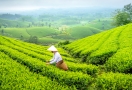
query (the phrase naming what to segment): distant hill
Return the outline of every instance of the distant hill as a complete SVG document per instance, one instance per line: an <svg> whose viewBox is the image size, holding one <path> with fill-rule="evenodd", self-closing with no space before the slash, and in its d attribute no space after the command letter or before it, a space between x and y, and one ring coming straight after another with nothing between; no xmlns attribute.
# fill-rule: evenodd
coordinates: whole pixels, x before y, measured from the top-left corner
<svg viewBox="0 0 132 90"><path fill-rule="evenodd" d="M39 17L24 15L12 14L8 14L8 13L6 14L1 14L0 17L0 34L3 35L16 38L25 41L29 41L30 38L35 37L38 39L38 44L49 45L47 44L57 43L61 41L69 40L70 41L76 40L82 38L93 35L94 34L102 32L103 30L107 30L108 29L113 28L110 23L111 21L110 17L106 18L107 14L109 16L107 13L105 17L103 14L101 14L102 18L100 19L98 15L94 17L93 17L91 13L90 16L86 14L82 16L77 14L73 14L73 16L69 15L68 16L63 13L65 15L58 14L60 13L54 15L46 14L47 13L37 16ZM67 13L66 11L65 13Z"/></svg>
<svg viewBox="0 0 132 90"><path fill-rule="evenodd" d="M16 20L12 20L2 19L0 17L0 26L3 27L20 27L18 28L23 27L28 27L31 23L30 22L26 22L25 20L25 22Z"/></svg>
<svg viewBox="0 0 132 90"><path fill-rule="evenodd" d="M7 28L9 27L3 28L4 27L0 28L0 34L3 35L15 38L20 39L24 41L28 41L31 36L36 36L38 39L38 43L41 44L45 44L45 45L53 43L57 43L61 41L69 40L71 41L89 36L97 33L101 32L101 30L91 27L85 26L78 26L66 29L67 30L60 30L50 27L45 26L41 27L36 27L20 28Z"/></svg>
<svg viewBox="0 0 132 90"><path fill-rule="evenodd" d="M84 26L88 26L96 28L102 30L108 30L112 28L114 28L114 26L112 24L112 19L108 18L103 18L105 19L98 19L91 21L90 21Z"/></svg>
<svg viewBox="0 0 132 90"><path fill-rule="evenodd" d="M0 18L2 19L13 20L17 20L21 18L23 16L19 14L12 14L6 13L4 14L0 14Z"/></svg>
<svg viewBox="0 0 132 90"><path fill-rule="evenodd" d="M73 27L67 30L67 31L73 38L78 39L86 37L100 32L102 31L96 28L85 26L75 26L77 27Z"/></svg>
<svg viewBox="0 0 132 90"><path fill-rule="evenodd" d="M44 44L47 45L45 44L56 43L60 41L56 39L56 40L52 38L53 36L58 35L58 34L57 30L53 29L54 28L44 27L32 27L30 28L1 28L0 31L1 36L2 35L11 37L19 39L25 41L29 41L29 38L32 36L36 36L38 39L38 43L43 44ZM47 41L46 39L47 37Z"/></svg>

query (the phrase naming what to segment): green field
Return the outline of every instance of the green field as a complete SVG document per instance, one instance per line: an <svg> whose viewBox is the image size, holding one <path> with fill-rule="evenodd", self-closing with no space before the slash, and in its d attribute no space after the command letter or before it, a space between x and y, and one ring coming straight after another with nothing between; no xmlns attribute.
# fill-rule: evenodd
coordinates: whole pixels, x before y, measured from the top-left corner
<svg viewBox="0 0 132 90"><path fill-rule="evenodd" d="M25 41L30 42L30 37L34 37L34 36L38 38L37 44L41 44L45 45L54 43L58 43L58 42L67 40L71 41L86 37L103 31L109 29L114 27L109 23L111 23L111 19L109 18L104 19L94 20L90 22L89 22L84 19L78 23L78 20L75 19L78 17L68 17L63 19L49 20L50 18L45 19L41 20L37 20L34 18L33 20L29 21L28 21L29 17L27 16L28 18L24 19L26 21L23 21L22 16L20 19L16 20L0 19L0 34L2 35L11 37ZM60 18L64 18L62 17L57 17ZM42 39L43 38L45 39Z"/></svg>
<svg viewBox="0 0 132 90"><path fill-rule="evenodd" d="M58 34L57 30L53 29L54 28L44 27L31 27L33 28L28 28L26 29L28 34L34 36L38 36L40 38L47 36L57 35Z"/></svg>
<svg viewBox="0 0 132 90"><path fill-rule="evenodd" d="M64 41L65 40L55 39L54 39L50 37L41 37L43 38L39 38L38 43L40 43L44 45L46 45L47 43L47 45L59 43L58 42Z"/></svg>
<svg viewBox="0 0 132 90"><path fill-rule="evenodd" d="M54 41L56 43L60 41L61 40L53 39L52 37L57 35L58 33L58 31L52 28L46 27L33 27L29 28L1 28L0 30L0 34L6 36L14 38L23 40L24 41L29 41L29 38L32 36L36 36L38 39L38 43L43 44L45 45L50 43L51 44L50 42ZM2 31L3 29L3 33ZM46 39L43 39L44 38Z"/></svg>
<svg viewBox="0 0 132 90"><path fill-rule="evenodd" d="M24 41L28 41L31 36L36 36L38 39L38 43L46 45L47 44L51 44L53 42L57 43L61 41L70 40L74 40L85 37L91 35L101 32L101 30L95 28L84 26L79 26L75 27L65 30L59 30L52 28L46 27L47 26L43 27L38 27L22 28L1 28L0 30L0 34L5 36L12 37L18 39L20 39Z"/></svg>
<svg viewBox="0 0 132 90"><path fill-rule="evenodd" d="M111 29L82 39L76 40L70 44L59 47L56 46L62 56L63 60L67 63L69 70L67 71L63 71L57 68L53 65L49 66L45 64L46 61L51 59L52 57L52 53L46 50L50 47L48 46L43 46L24 42L11 38L3 36L0 36L0 74L0 89L3 90L32 90L37 89L50 90L54 89L55 90L131 90L132 88L132 74L131 76L132 70L132 42L131 44L132 38L132 34L131 36L132 30L132 24L127 24L129 25L126 25Z"/></svg>
<svg viewBox="0 0 132 90"><path fill-rule="evenodd" d="M1 32L0 33L6 36L13 37L14 38L18 38L18 40L21 36L22 35L25 39L30 37L31 36L27 33L26 28L4 28L0 30L2 31L3 29L3 33Z"/></svg>

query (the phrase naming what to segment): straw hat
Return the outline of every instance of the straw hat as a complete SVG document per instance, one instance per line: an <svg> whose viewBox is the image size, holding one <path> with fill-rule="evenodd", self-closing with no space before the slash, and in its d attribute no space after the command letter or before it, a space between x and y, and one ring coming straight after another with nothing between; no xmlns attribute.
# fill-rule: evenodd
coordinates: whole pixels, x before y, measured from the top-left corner
<svg viewBox="0 0 132 90"><path fill-rule="evenodd" d="M49 48L47 49L50 51L58 51L53 45Z"/></svg>

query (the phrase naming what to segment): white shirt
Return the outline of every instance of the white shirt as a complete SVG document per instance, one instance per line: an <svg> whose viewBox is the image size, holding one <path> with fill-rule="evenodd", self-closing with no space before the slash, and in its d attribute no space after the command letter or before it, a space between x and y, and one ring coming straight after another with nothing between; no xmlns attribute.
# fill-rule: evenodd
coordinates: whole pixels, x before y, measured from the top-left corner
<svg viewBox="0 0 132 90"><path fill-rule="evenodd" d="M56 52L53 57L50 61L50 64L57 63L62 60L62 58L60 54L58 53L60 52Z"/></svg>

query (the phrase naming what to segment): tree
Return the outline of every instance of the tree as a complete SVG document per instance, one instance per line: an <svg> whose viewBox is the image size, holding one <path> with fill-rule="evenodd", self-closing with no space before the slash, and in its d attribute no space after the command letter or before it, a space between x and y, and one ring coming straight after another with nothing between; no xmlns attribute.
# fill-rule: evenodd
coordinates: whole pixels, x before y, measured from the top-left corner
<svg viewBox="0 0 132 90"><path fill-rule="evenodd" d="M38 41L38 37L36 36L30 36L29 41L29 42L34 43L36 43L37 45Z"/></svg>
<svg viewBox="0 0 132 90"><path fill-rule="evenodd" d="M4 34L4 30L2 28L1 33Z"/></svg>
<svg viewBox="0 0 132 90"><path fill-rule="evenodd" d="M58 46L61 46L69 44L71 42L68 40L61 42L58 43Z"/></svg>
<svg viewBox="0 0 132 90"><path fill-rule="evenodd" d="M51 27L51 23L49 23L49 27Z"/></svg>
<svg viewBox="0 0 132 90"><path fill-rule="evenodd" d="M114 26L118 26L125 25L132 22L132 7L131 3L127 5L125 5L123 9L119 9L115 11L115 14L113 18L113 24Z"/></svg>
<svg viewBox="0 0 132 90"><path fill-rule="evenodd" d="M21 34L20 39L23 40L23 35L22 36Z"/></svg>

